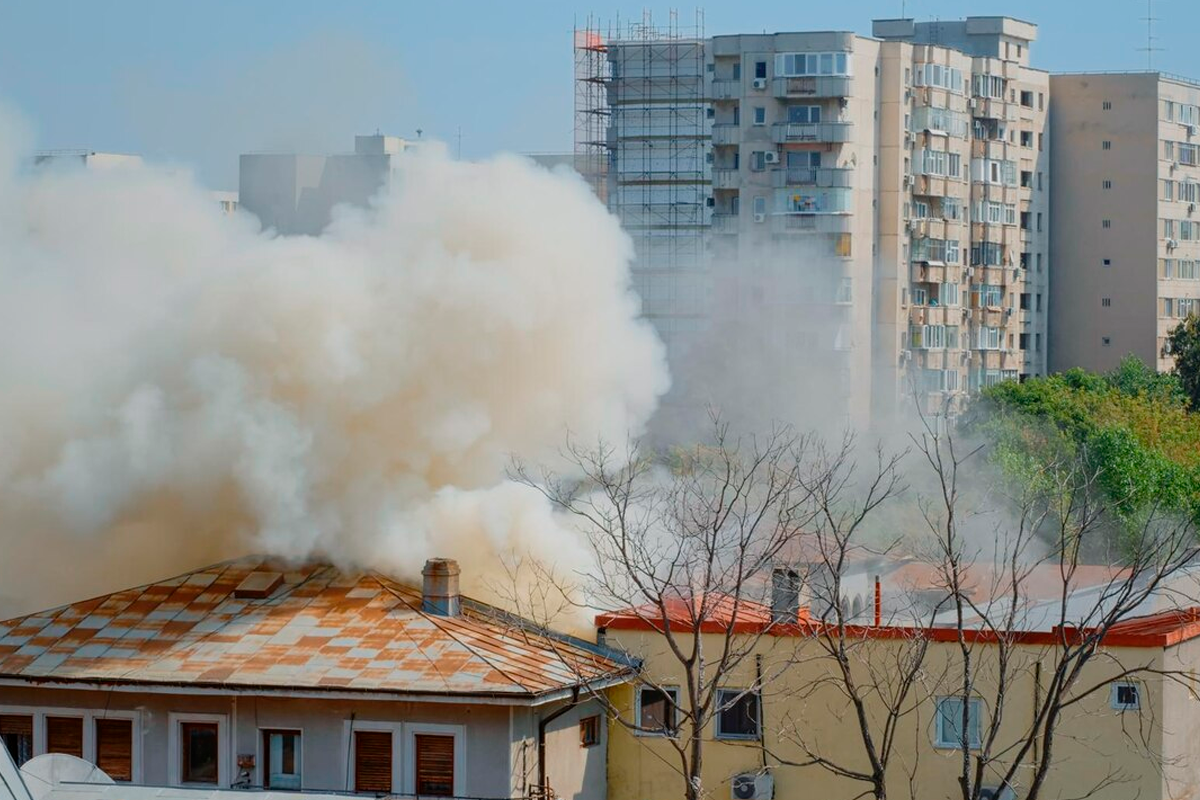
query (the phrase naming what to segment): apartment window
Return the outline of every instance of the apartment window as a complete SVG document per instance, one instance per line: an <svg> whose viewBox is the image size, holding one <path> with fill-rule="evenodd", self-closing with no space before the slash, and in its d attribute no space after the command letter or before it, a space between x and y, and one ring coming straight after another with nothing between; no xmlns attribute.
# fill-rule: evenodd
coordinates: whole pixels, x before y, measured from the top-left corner
<svg viewBox="0 0 1200 800"><path fill-rule="evenodd" d="M580 732L580 747L588 747L598 745L600 740L600 719L597 714L581 719L579 724Z"/></svg>
<svg viewBox="0 0 1200 800"><path fill-rule="evenodd" d="M1032 108L1034 103L1034 93L1031 91L1021 91L1020 96L1020 103L1023 107Z"/></svg>
<svg viewBox="0 0 1200 800"><path fill-rule="evenodd" d="M1112 144L1110 140L1104 140L1102 143L1102 149L1107 151L1112 149Z"/></svg>
<svg viewBox="0 0 1200 800"><path fill-rule="evenodd" d="M1102 346L1107 347L1111 346L1111 338L1106 336L1102 338Z"/></svg>
<svg viewBox="0 0 1200 800"><path fill-rule="evenodd" d="M756 215L765 215L766 211L766 198L762 196L757 196L753 198L753 213Z"/></svg>
<svg viewBox="0 0 1200 800"><path fill-rule="evenodd" d="M1045 106L1045 96L1043 92L1038 92L1037 96L1038 98L1038 110L1040 111L1044 110Z"/></svg>
<svg viewBox="0 0 1200 800"><path fill-rule="evenodd" d="M1112 102L1107 100L1102 102L1102 110L1112 110Z"/></svg>
<svg viewBox="0 0 1200 800"><path fill-rule="evenodd" d="M1038 150L1043 152L1044 148L1044 134L1039 132L1038 137Z"/></svg>
<svg viewBox="0 0 1200 800"><path fill-rule="evenodd" d="M1039 192L1043 191L1043 174L1040 170L1036 174L1036 187Z"/></svg>
<svg viewBox="0 0 1200 800"><path fill-rule="evenodd" d="M918 174L958 178L962 174L961 165L961 156L956 153L940 150L923 149L918 153L917 166Z"/></svg>
<svg viewBox="0 0 1200 800"><path fill-rule="evenodd" d="M95 732L96 766L115 781L133 781L132 757L133 741L132 719L102 718L95 720Z"/></svg>
<svg viewBox="0 0 1200 800"><path fill-rule="evenodd" d="M743 690L719 689L717 698L719 707L716 734L718 738L747 739L759 738L759 697L757 693Z"/></svg>
<svg viewBox="0 0 1200 800"><path fill-rule="evenodd" d="M1004 88L1005 81L1003 77L984 74L974 74L972 77L972 92L977 96L986 98L1003 99L1005 95Z"/></svg>
<svg viewBox="0 0 1200 800"><path fill-rule="evenodd" d="M996 350L1000 349L1001 335L1001 329L997 327L990 327L982 326L977 329L977 335L976 348L980 350Z"/></svg>
<svg viewBox="0 0 1200 800"><path fill-rule="evenodd" d="M1020 186L1023 188L1032 188L1033 184L1033 175L1032 171L1021 171L1020 176Z"/></svg>
<svg viewBox="0 0 1200 800"><path fill-rule="evenodd" d="M1111 220L1105 218L1102 222L1102 228L1107 229L1111 229Z"/></svg>
<svg viewBox="0 0 1200 800"><path fill-rule="evenodd" d="M736 81L740 81L741 77L741 65L740 61L733 63L732 80Z"/></svg>
<svg viewBox="0 0 1200 800"><path fill-rule="evenodd" d="M814 75L850 75L850 55L844 51L835 53L781 53L775 55L775 75L786 77L800 77Z"/></svg>
<svg viewBox="0 0 1200 800"><path fill-rule="evenodd" d="M940 284L938 294L938 302L944 306L958 306L961 302L961 288L959 284L951 282Z"/></svg>
<svg viewBox="0 0 1200 800"><path fill-rule="evenodd" d="M928 294L926 289L919 287L912 288L912 300L913 304L922 306L927 304L928 300Z"/></svg>
<svg viewBox="0 0 1200 800"><path fill-rule="evenodd" d="M1195 280L1200 279L1200 261L1190 260L1180 260L1178 263L1177 277L1181 279L1190 280Z"/></svg>
<svg viewBox="0 0 1200 800"><path fill-rule="evenodd" d="M1021 350L1029 350L1029 334L1025 333L1020 333L1018 339L1018 345Z"/></svg>
<svg viewBox="0 0 1200 800"><path fill-rule="evenodd" d="M997 266L1002 265L1003 257L1003 249L1001 243L991 242L981 242L971 247L971 266Z"/></svg>
<svg viewBox="0 0 1200 800"><path fill-rule="evenodd" d="M1139 685L1131 682L1117 682L1112 685L1111 696L1111 704L1114 709L1121 710L1136 710L1140 708L1140 698Z"/></svg>
<svg viewBox="0 0 1200 800"><path fill-rule="evenodd" d="M1112 189L1112 180L1103 180L1102 187L1104 190L1108 190Z"/></svg>
<svg viewBox="0 0 1200 800"><path fill-rule="evenodd" d="M419 796L442 797L454 796L455 737L451 735L417 734L414 737L415 763L415 794Z"/></svg>
<svg viewBox="0 0 1200 800"><path fill-rule="evenodd" d="M300 731L266 730L263 733L263 786L270 789L301 790L301 766L302 752Z"/></svg>
<svg viewBox="0 0 1200 800"><path fill-rule="evenodd" d="M1033 144L1033 131L1020 131L1020 143L1022 147L1032 148Z"/></svg>
<svg viewBox="0 0 1200 800"><path fill-rule="evenodd" d="M961 70L956 69L937 64L925 63L917 65L915 72L915 82L917 86L925 86L944 89L961 94L964 87L963 76Z"/></svg>
<svg viewBox="0 0 1200 800"><path fill-rule="evenodd" d="M1111 267L1112 263L1111 259L1103 259L1102 263L1105 268Z"/></svg>
<svg viewBox="0 0 1200 800"><path fill-rule="evenodd" d="M1111 298L1104 297L1106 298L1102 298L1101 303L1102 307L1111 307Z"/></svg>
<svg viewBox="0 0 1200 800"><path fill-rule="evenodd" d="M757 105L753 110L753 124L760 126L765 124L766 108Z"/></svg>
<svg viewBox="0 0 1200 800"><path fill-rule="evenodd" d="M1177 150L1179 163L1184 165L1193 166L1198 163L1198 150L1197 145L1179 143Z"/></svg>
<svg viewBox="0 0 1200 800"><path fill-rule="evenodd" d="M1035 295L1035 309L1037 312L1041 312L1043 307L1042 302L1042 294L1039 293Z"/></svg>
<svg viewBox="0 0 1200 800"><path fill-rule="evenodd" d="M961 749L965 738L968 748L977 748L981 743L980 722L982 711L982 701L978 698L970 698L965 706L966 730L963 729L964 715L964 703L961 697L942 697L936 699L936 747Z"/></svg>
<svg viewBox="0 0 1200 800"><path fill-rule="evenodd" d="M767 61L755 61L755 79L765 79L767 76Z"/></svg>
<svg viewBox="0 0 1200 800"><path fill-rule="evenodd" d="M1175 259L1160 259L1160 278L1169 279L1173 277Z"/></svg>
<svg viewBox="0 0 1200 800"><path fill-rule="evenodd" d="M732 109L732 124L736 126L740 125L740 105L735 104Z"/></svg>
<svg viewBox="0 0 1200 800"><path fill-rule="evenodd" d="M1173 239L1175 236L1175 221L1172 219L1163 219L1163 234L1165 239Z"/></svg>
<svg viewBox="0 0 1200 800"><path fill-rule="evenodd" d="M676 729L677 689L672 688L664 689L642 687L639 691L638 714L638 725L645 733L656 734L664 734L673 733Z"/></svg>
<svg viewBox="0 0 1200 800"><path fill-rule="evenodd" d="M1030 212L1020 212L1020 228L1023 230L1028 230L1030 227L1030 219L1031 215Z"/></svg>
<svg viewBox="0 0 1200 800"><path fill-rule="evenodd" d="M1039 232L1043 231L1043 212L1036 212L1036 230Z"/></svg>
<svg viewBox="0 0 1200 800"><path fill-rule="evenodd" d="M929 204L924 201L914 201L914 216L918 219L924 219L929 218L930 214L929 209Z"/></svg>
<svg viewBox="0 0 1200 800"><path fill-rule="evenodd" d="M814 105L788 106L788 119L789 123L800 124L817 123L821 122L821 107Z"/></svg>
<svg viewBox="0 0 1200 800"><path fill-rule="evenodd" d="M1025 310L1029 310L1030 306L1030 293L1021 293L1019 300L1019 305L1020 309Z"/></svg>
<svg viewBox="0 0 1200 800"><path fill-rule="evenodd" d="M355 791L363 793L390 794L392 790L392 769L393 750L392 733L388 731L373 731L361 730L354 732L354 781Z"/></svg>
<svg viewBox="0 0 1200 800"><path fill-rule="evenodd" d="M1042 333L1035 333L1035 352L1041 352L1041 345Z"/></svg>
<svg viewBox="0 0 1200 800"><path fill-rule="evenodd" d="M219 730L217 722L181 722L180 727L180 735L181 747L180 758L181 770L181 782L218 785L220 779L219 770Z"/></svg>
<svg viewBox="0 0 1200 800"><path fill-rule="evenodd" d="M33 719L31 715L16 715L6 714L0 716L0 740L8 751L12 759L18 767L22 765L33 756Z"/></svg>
<svg viewBox="0 0 1200 800"><path fill-rule="evenodd" d="M61 753L83 758L83 719L79 717L69 717L47 716L45 720L46 732L46 752L51 753Z"/></svg>
<svg viewBox="0 0 1200 800"><path fill-rule="evenodd" d="M752 151L750 159L750 169L753 171L763 171L765 168L765 151Z"/></svg>

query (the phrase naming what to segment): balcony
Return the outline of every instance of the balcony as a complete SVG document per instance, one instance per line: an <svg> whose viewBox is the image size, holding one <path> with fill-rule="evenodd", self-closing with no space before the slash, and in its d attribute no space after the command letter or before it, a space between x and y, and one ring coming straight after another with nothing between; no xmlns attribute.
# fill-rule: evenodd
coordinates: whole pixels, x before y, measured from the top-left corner
<svg viewBox="0 0 1200 800"><path fill-rule="evenodd" d="M727 213L714 213L711 218L710 228L712 233L725 234L734 234L738 233L738 215Z"/></svg>
<svg viewBox="0 0 1200 800"><path fill-rule="evenodd" d="M739 170L735 168L714 168L712 175L712 187L717 190L728 189L735 189L739 187Z"/></svg>
<svg viewBox="0 0 1200 800"><path fill-rule="evenodd" d="M739 125L732 123L715 123L712 127L712 144L716 146L737 144L739 139Z"/></svg>
<svg viewBox="0 0 1200 800"><path fill-rule="evenodd" d="M851 188L853 171L849 168L812 168L789 167L772 170L772 185L776 188L784 188L797 186L813 186L821 188Z"/></svg>
<svg viewBox="0 0 1200 800"><path fill-rule="evenodd" d="M853 122L822 122L820 123L777 123L773 125L773 139L775 143L780 144L803 142L813 142L842 143L851 141L852 136Z"/></svg>
<svg viewBox="0 0 1200 800"><path fill-rule="evenodd" d="M778 77L774 79L774 95L778 98L838 98L852 96L851 78L844 76L807 76L805 77Z"/></svg>
<svg viewBox="0 0 1200 800"><path fill-rule="evenodd" d="M774 234L847 233L852 230L852 217L848 214L777 214L771 216L771 229Z"/></svg>
<svg viewBox="0 0 1200 800"><path fill-rule="evenodd" d="M712 97L713 101L732 100L736 99L741 96L742 88L742 82L739 80L714 80L712 83Z"/></svg>

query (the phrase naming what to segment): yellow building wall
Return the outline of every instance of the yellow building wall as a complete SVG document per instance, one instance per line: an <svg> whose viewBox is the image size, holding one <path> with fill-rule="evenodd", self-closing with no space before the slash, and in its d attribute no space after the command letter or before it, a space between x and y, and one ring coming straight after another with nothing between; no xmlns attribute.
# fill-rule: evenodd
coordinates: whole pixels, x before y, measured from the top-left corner
<svg viewBox="0 0 1200 800"><path fill-rule="evenodd" d="M1079 681L1080 688L1105 683L1102 689L1065 711L1053 748L1053 765L1043 799L1076 797L1103 783L1091 798L1106 800L1200 797L1171 788L1196 785L1185 764L1200 766L1200 702L1191 699L1186 688L1142 674L1141 712L1113 710L1108 682L1115 673L1131 667L1163 668L1163 650L1115 647L1098 656ZM832 676L835 665L810 639L774 638L760 643L759 659L749 658L726 682L731 689L753 685L758 668L765 678L762 712L766 748L775 756L798 763L806 757L794 740L798 732L812 750L855 769L866 770L867 762L853 710ZM890 767L889 797L897 800L953 797L957 793L962 751L935 747L935 695L954 695L961 680L961 653L955 643L931 643L915 695L917 702L904 718ZM670 742L613 724L610 729L608 764L609 800L651 800L683 796L682 765ZM1000 752L1021 738L1034 713L1036 664L1040 659L1043 693L1055 659L1045 647L1020 646L1014 650L1003 723L994 752ZM717 740L712 723L705 734L703 783L710 797L727 798L732 776L762 768L762 752L757 743ZM868 787L817 766L784 766L769 756L776 798L853 798ZM660 685L679 685L682 674L657 634L611 630L607 642L645 658L648 674ZM886 686L899 672L897 664L906 646L903 642L876 640L858 643L850 652L855 674L864 685ZM984 702L984 732L991 715L998 678L995 646L975 645L972 655L978 691ZM635 687L625 686L612 690L611 699L626 720L634 719ZM867 706L877 736L882 729L882 705L876 700ZM1016 774L1024 785L1032 775L1034 758ZM1180 766L1165 769L1159 755L1164 752ZM1178 657L1195 664L1200 654L1189 651ZM715 654L720 637L710 636L706 644Z"/></svg>

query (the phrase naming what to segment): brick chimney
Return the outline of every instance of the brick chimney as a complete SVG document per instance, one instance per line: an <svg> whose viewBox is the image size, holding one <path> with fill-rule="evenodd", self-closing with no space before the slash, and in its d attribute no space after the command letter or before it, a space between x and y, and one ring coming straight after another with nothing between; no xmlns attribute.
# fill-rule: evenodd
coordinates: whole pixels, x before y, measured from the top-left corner
<svg viewBox="0 0 1200 800"><path fill-rule="evenodd" d="M427 613L440 616L458 616L460 612L460 603L459 582L460 570L457 562L453 559L435 558L426 561L423 571L423 591L422 610Z"/></svg>

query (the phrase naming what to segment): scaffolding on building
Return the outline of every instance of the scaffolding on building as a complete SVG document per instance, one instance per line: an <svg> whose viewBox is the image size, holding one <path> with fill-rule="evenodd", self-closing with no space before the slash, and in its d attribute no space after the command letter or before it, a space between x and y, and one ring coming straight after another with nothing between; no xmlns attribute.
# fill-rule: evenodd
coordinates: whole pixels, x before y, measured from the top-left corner
<svg viewBox="0 0 1200 800"><path fill-rule="evenodd" d="M643 315L653 322L671 351L684 343L680 339L707 326L709 293L705 246L711 213L711 128L706 83L706 45L703 13L697 10L691 24L684 25L674 10L665 25L657 25L649 12L623 28L620 19L603 34L593 18L575 31L576 167L589 180L635 243L634 281L643 301Z"/></svg>

